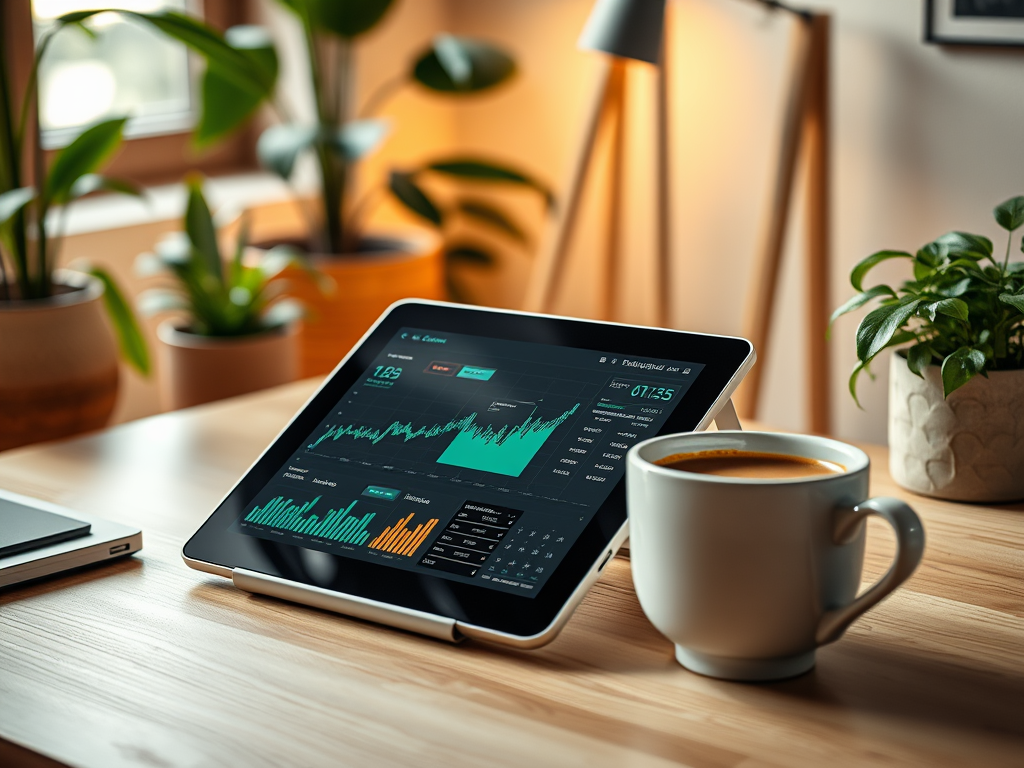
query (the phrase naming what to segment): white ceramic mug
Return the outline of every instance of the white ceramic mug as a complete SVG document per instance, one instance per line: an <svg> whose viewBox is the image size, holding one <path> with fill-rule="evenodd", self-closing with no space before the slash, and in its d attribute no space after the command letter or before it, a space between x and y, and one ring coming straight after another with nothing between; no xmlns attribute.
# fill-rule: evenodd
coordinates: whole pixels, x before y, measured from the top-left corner
<svg viewBox="0 0 1024 768"><path fill-rule="evenodd" d="M738 680L770 680L796 676L814 667L816 647L837 640L852 622L903 583L915 571L924 551L925 535L919 518L909 506L895 498L868 498L869 458L862 450L834 440L813 436L733 431L667 435L640 442L629 451L627 461L627 499L630 529L630 554L634 585L643 610L657 629L676 644L676 659L688 669L708 676ZM846 472L793 479L736 478L686 472L653 463L674 454L727 449L809 457L842 465ZM864 554L866 516L880 516L894 528L897 541L895 560L885 576L858 598Z"/></svg>

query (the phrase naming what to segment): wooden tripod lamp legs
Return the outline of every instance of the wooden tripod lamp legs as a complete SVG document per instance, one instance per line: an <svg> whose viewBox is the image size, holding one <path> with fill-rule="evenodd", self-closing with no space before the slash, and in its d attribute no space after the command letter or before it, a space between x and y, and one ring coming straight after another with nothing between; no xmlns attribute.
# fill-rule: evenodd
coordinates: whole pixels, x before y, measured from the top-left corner
<svg viewBox="0 0 1024 768"><path fill-rule="evenodd" d="M830 17L816 14L797 25L791 55L791 80L769 212L756 262L744 320L744 335L753 342L760 359L744 381L737 398L740 418L755 419L762 386L764 366L769 357L769 345L782 257L798 162L803 151L807 179L806 317L805 322L808 375L808 424L811 432L826 433L830 431L829 363L825 337L828 322L830 218L829 180L829 55Z"/></svg>

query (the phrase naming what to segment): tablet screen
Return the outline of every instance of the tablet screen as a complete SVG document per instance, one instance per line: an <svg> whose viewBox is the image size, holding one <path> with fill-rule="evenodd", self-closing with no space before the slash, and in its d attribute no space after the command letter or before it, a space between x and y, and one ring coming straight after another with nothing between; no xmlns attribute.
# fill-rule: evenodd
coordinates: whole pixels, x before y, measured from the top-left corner
<svg viewBox="0 0 1024 768"><path fill-rule="evenodd" d="M243 511L234 526L244 534L528 596L537 595L624 474L625 452L635 443L657 434L705 366L699 363L629 356L546 344L490 338L406 327L399 330L315 429Z"/></svg>

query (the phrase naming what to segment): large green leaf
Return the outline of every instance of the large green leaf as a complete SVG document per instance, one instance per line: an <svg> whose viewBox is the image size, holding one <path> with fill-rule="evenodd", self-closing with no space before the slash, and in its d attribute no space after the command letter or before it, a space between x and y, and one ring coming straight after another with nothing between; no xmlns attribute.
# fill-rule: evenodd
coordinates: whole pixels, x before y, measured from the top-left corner
<svg viewBox="0 0 1024 768"><path fill-rule="evenodd" d="M359 160L377 148L390 131L390 121L382 119L365 119L350 122L344 125L338 132L334 142L334 147L349 161Z"/></svg>
<svg viewBox="0 0 1024 768"><path fill-rule="evenodd" d="M43 196L47 207L51 203L61 204L68 201L73 186L78 179L87 174L93 173L110 157L120 144L124 128L127 118L118 118L101 122L86 129L58 154L48 174Z"/></svg>
<svg viewBox="0 0 1024 768"><path fill-rule="evenodd" d="M148 347L139 327L135 316L113 277L105 270L99 267L91 266L86 271L104 284L103 300L109 316L112 322L122 355L128 363L144 376L148 376L151 369Z"/></svg>
<svg viewBox="0 0 1024 768"><path fill-rule="evenodd" d="M189 178L188 183L188 201L184 220L185 230L193 247L200 257L207 272L216 277L218 281L223 281L221 258L212 216L203 194L201 181L197 178Z"/></svg>
<svg viewBox="0 0 1024 768"><path fill-rule="evenodd" d="M915 312L921 303L920 299L912 299L908 297L896 304L883 306L869 313L861 322L856 333L857 358L863 362L869 361L889 344L894 335Z"/></svg>
<svg viewBox="0 0 1024 768"><path fill-rule="evenodd" d="M554 195L547 186L519 170L484 159L471 157L456 157L431 162L425 167L434 172L464 180L505 183L530 187L543 195L549 208L554 206Z"/></svg>
<svg viewBox="0 0 1024 768"><path fill-rule="evenodd" d="M967 303L958 298L948 298L927 304L924 308L930 319L934 321L937 315L943 315L964 321L968 321L969 311Z"/></svg>
<svg viewBox="0 0 1024 768"><path fill-rule="evenodd" d="M996 207L993 211L996 222L1003 228L1009 231L1013 231L1024 225L1024 196L1016 196L1004 202Z"/></svg>
<svg viewBox="0 0 1024 768"><path fill-rule="evenodd" d="M305 5L311 21L315 27L349 39L356 37L370 30L378 24L393 4L393 0L285 0L285 4L295 9L300 3Z"/></svg>
<svg viewBox="0 0 1024 768"><path fill-rule="evenodd" d="M398 200L409 210L437 226L441 226L443 222L443 214L441 210L415 181L412 174L396 171L392 171L389 178L389 188Z"/></svg>
<svg viewBox="0 0 1024 768"><path fill-rule="evenodd" d="M445 247L445 259L450 264L470 264L482 267L493 267L496 262L495 257L485 249L475 244L458 243Z"/></svg>
<svg viewBox="0 0 1024 768"><path fill-rule="evenodd" d="M836 319L843 315L860 308L873 299L882 296L896 298L896 294L894 290L887 285L879 285L873 287L854 296L834 311L829 321L829 330Z"/></svg>
<svg viewBox="0 0 1024 768"><path fill-rule="evenodd" d="M36 198L36 190L31 187L21 187L0 193L0 229L5 228L30 203Z"/></svg>
<svg viewBox="0 0 1024 768"><path fill-rule="evenodd" d="M1011 306L1024 314L1024 293L1020 294L1014 294L1004 293L999 295L999 301L1006 305Z"/></svg>
<svg viewBox="0 0 1024 768"><path fill-rule="evenodd" d="M114 192L141 198L144 198L144 191L140 185L128 180L104 176L100 174L91 173L82 176L75 181L70 190L69 199L76 199L98 191Z"/></svg>
<svg viewBox="0 0 1024 768"><path fill-rule="evenodd" d="M993 244L988 238L964 232L955 231L943 235L935 241L945 247L950 258L964 257L977 260L992 256L993 251Z"/></svg>
<svg viewBox="0 0 1024 768"><path fill-rule="evenodd" d="M983 371L986 359L983 351L963 346L947 357L943 362L941 370L941 377L943 382L944 396L947 397L954 391L965 384L977 374Z"/></svg>
<svg viewBox="0 0 1024 768"><path fill-rule="evenodd" d="M505 234L518 242L526 244L528 239L522 228L503 211L486 201L478 199L462 199L457 204L458 209L464 214Z"/></svg>
<svg viewBox="0 0 1024 768"><path fill-rule="evenodd" d="M884 261L896 258L913 258L912 254L902 251L884 250L872 254L864 259L855 266L851 273L850 282L856 291L864 291L862 284L864 278L871 269Z"/></svg>
<svg viewBox="0 0 1024 768"><path fill-rule="evenodd" d="M261 166L275 173L284 179L290 178L298 155L304 150L312 146L317 136L317 128L313 126L306 126L291 124L269 126L260 136L257 143L257 156Z"/></svg>
<svg viewBox="0 0 1024 768"><path fill-rule="evenodd" d="M907 360L908 368L916 375L923 378L923 372L932 362L934 355L932 348L926 343L920 343L910 347L907 351Z"/></svg>
<svg viewBox="0 0 1024 768"><path fill-rule="evenodd" d="M434 91L445 93L473 93L491 88L507 80L515 73L516 65L511 56L498 47L480 40L443 34L435 38L432 45L416 61L413 70L413 78L422 85Z"/></svg>
<svg viewBox="0 0 1024 768"><path fill-rule="evenodd" d="M209 59L202 79L200 117L194 133L194 140L197 146L206 146L227 135L236 129L253 114L263 101L271 96L278 72L278 59L270 36L262 27L245 25L233 27L225 32L225 42L242 56L250 61L252 68L262 70L261 79L271 83L270 87L257 89L240 84L219 59Z"/></svg>

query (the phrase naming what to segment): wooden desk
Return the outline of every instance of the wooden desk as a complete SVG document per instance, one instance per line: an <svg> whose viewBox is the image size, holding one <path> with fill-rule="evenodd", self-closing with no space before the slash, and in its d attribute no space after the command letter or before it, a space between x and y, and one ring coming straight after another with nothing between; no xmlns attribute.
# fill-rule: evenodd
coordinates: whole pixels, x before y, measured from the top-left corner
<svg viewBox="0 0 1024 768"><path fill-rule="evenodd" d="M671 645L648 624L634 596L627 559L615 559L556 642L536 652L516 652L474 643L455 646L237 591L227 581L186 569L179 557L181 544L314 387L308 381L267 393L128 424L93 437L0 455L0 485L145 528L145 549L131 560L0 594L0 712L0 764L52 764L39 753L76 766L472 765L578 765L811 766L856 764L1024 766L1024 506L970 506L926 500L898 491L887 475L884 449L874 447L874 493L900 495L916 506L927 528L928 548L921 568L907 586L855 625L841 641L820 651L817 670L792 681L755 685L720 682L689 673L673 660ZM871 529L868 577L884 568L891 542L880 525Z"/></svg>

